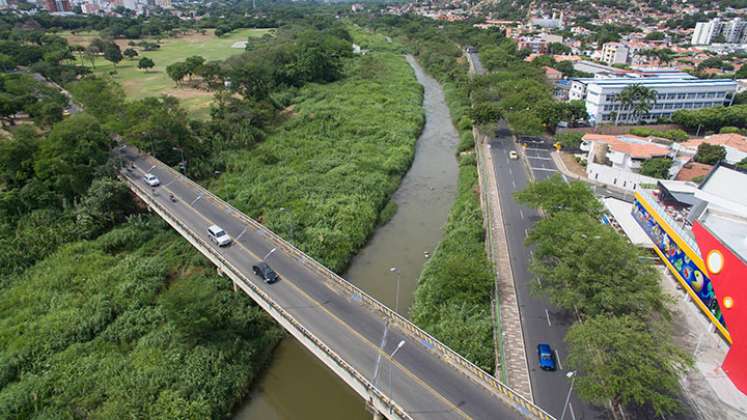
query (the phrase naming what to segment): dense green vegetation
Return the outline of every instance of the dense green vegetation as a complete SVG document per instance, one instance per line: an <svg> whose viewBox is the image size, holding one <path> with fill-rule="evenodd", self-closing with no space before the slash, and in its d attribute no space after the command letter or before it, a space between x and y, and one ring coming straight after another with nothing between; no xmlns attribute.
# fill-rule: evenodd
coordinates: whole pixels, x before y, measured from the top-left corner
<svg viewBox="0 0 747 420"><path fill-rule="evenodd" d="M484 32L475 31L466 26L447 25L442 32L430 21L411 18L404 19L387 17L375 23L392 35L396 35L415 51L418 61L432 75L442 83L447 103L460 136L459 151L459 177L457 198L451 210L442 240L422 272L410 312L414 322L474 363L489 372L495 370L495 352L493 344L493 327L490 307L494 281L493 270L485 252L483 222L479 199L476 162L472 151L474 144L470 114L470 86L467 65L455 40L464 44L477 45Z"/></svg>
<svg viewBox="0 0 747 420"><path fill-rule="evenodd" d="M342 271L375 228L377 220L413 159L415 142L424 122L421 106L422 89L415 80L411 69L401 56L374 50L357 60L349 61L343 70L347 77L339 83L324 85L312 84L299 90L293 102L292 117L251 151L241 151L226 157L226 172L215 185L216 191L243 211L261 221L333 270Z"/></svg>
<svg viewBox="0 0 747 420"><path fill-rule="evenodd" d="M697 162L706 164L713 165L725 159L727 153L725 147L721 145L713 145L704 142L699 145L696 154L693 159Z"/></svg>
<svg viewBox="0 0 747 420"><path fill-rule="evenodd" d="M644 161L641 165L640 172L643 175L653 177L655 178L668 179L669 175L669 171L672 165L673 160L669 158L655 158Z"/></svg>
<svg viewBox="0 0 747 420"><path fill-rule="evenodd" d="M280 329L242 294L234 294L226 280L215 276L210 263L155 217L141 215L126 187L113 177L117 162L109 157L114 133L196 178L208 179L218 170L226 175L214 183L216 189L334 268L341 269L373 229L390 197L413 158L415 140L422 125L421 91L404 59L397 55L373 51L363 58L350 57L350 34L331 20L279 30L280 47L264 58L283 58L282 79L270 75L272 95L247 90L250 78L239 80L231 87L245 94L239 98L232 89L218 93L209 122L192 121L175 98L161 96L126 102L121 87L110 79L88 76L67 86L86 111L57 122L49 119L11 129L10 138L0 143L0 376L0 418L56 417L129 418L225 418L244 396L282 334ZM11 82L9 89L33 104L45 99L47 90L18 91ZM231 71L256 70L249 51L244 59L230 62ZM289 236L287 222L303 223Z"/></svg>
<svg viewBox="0 0 747 420"><path fill-rule="evenodd" d="M0 418L22 418L51 416L105 418L120 417L143 418L201 418L226 416L254 378L282 333L265 315L244 296L231 291L230 282L215 276L211 265L184 241L154 218L137 218L94 240L70 243L25 272L7 280L0 295L0 344Z"/></svg>
<svg viewBox="0 0 747 420"><path fill-rule="evenodd" d="M631 134L643 137L647 137L651 136L663 138L668 139L679 142L688 140L689 136L686 132L680 129L660 130L653 129L645 127L638 127L632 128L629 132Z"/></svg>
<svg viewBox="0 0 747 420"><path fill-rule="evenodd" d="M700 129L717 132L723 127L728 127L747 128L747 105L735 105L728 107L718 107L695 110L679 110L675 112L672 117L672 121L691 130L696 130Z"/></svg>
<svg viewBox="0 0 747 420"><path fill-rule="evenodd" d="M576 386L580 397L599 406L605 406L611 401L614 411L621 406L633 410L648 410L659 417L678 411L680 387L678 379L683 370L692 364L691 357L672 343L667 300L660 286L660 273L650 264L642 260L640 251L626 239L608 226L598 222L602 206L585 183L577 182L566 183L558 175L546 180L530 184L525 190L516 194L517 201L545 210L546 217L539 221L530 233L527 242L535 247L529 270L542 281L533 284L534 292L546 295L553 304L575 315L578 320L568 331L566 338L569 347L568 368L577 372Z"/></svg>

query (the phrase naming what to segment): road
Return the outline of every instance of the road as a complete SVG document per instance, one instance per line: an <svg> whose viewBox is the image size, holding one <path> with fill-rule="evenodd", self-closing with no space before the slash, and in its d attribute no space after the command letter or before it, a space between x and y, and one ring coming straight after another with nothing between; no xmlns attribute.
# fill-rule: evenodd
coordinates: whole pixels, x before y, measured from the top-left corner
<svg viewBox="0 0 747 420"><path fill-rule="evenodd" d="M551 157L551 149L538 145L528 144L523 151L524 159L513 160L508 157L510 150L518 151L511 132L505 120L500 120L495 139L489 144L494 166L509 254L523 330L524 343L529 363L532 392L535 403L557 418L561 418L571 384L565 362L568 353L564 338L573 321L572 315L553 308L545 298L539 298L529 293L533 278L528 268L532 250L525 245L526 236L540 216L536 210L517 204L512 193L523 190L529 182L529 170L535 180L543 180L556 174L561 175ZM604 416L597 410L580 401L575 394L571 396L564 418L575 419L592 419ZM548 343L555 349L558 371L546 372L538 368L536 351L538 343ZM469 53L469 58L477 74L485 74L478 53Z"/></svg>
<svg viewBox="0 0 747 420"><path fill-rule="evenodd" d="M412 418L444 419L461 418L490 419L508 419L523 418L498 393L472 381L469 377L441 359L425 344L395 327L390 328L382 350L380 349L385 329L384 317L345 295L331 289L318 273L309 269L307 265L279 250L271 253L272 244L262 231L247 227L246 222L215 200L206 198L205 191L170 171L160 162L138 155L134 149L123 149L121 153L125 160L134 164L134 168L122 172L122 176L145 185L141 178L147 171L159 177L161 186L145 191L192 233L207 236L207 226L218 224L235 240L229 247L215 249L247 278L289 313L309 331L321 340L370 381L374 383L374 374L377 356L384 355L376 385L384 394L396 397L396 401ZM281 281L271 285L265 284L251 273L251 266L263 258L281 275ZM393 358L388 357L402 340L403 345ZM169 200L169 194L175 194L176 202Z"/></svg>
<svg viewBox="0 0 747 420"><path fill-rule="evenodd" d="M554 309L545 298L538 298L530 294L530 284L533 280L528 268L532 250L525 245L525 240L534 223L541 218L536 210L518 204L513 197L513 193L524 189L529 182L528 169L536 179L541 180L559 173L550 156L551 150L528 146L524 151L527 157L526 162L522 159L513 160L508 157L509 151L517 149L506 123L501 120L496 138L489 144L498 185L501 207L509 249L512 270L523 327L525 346L530 367L530 375L535 403L557 418L561 417L570 382L566 375L568 371L565 362L568 353L564 338L568 328L573 323L573 318L570 314ZM558 370L554 372L543 371L537 367L536 347L540 343L548 343L557 351ZM565 419L591 419L600 416L595 410L580 401L573 395L565 415Z"/></svg>

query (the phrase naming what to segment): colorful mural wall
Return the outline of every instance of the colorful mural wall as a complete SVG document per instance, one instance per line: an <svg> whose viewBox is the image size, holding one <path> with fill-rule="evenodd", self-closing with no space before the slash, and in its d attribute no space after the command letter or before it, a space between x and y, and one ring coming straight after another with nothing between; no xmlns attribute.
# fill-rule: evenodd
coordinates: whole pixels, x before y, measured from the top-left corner
<svg viewBox="0 0 747 420"><path fill-rule="evenodd" d="M654 243L658 250L659 255L664 259L670 269L680 282L690 288L691 294L696 296L700 301L700 307L710 313L709 317L724 335L729 339L725 321L711 282L707 274L701 258L688 246L662 218L655 214L652 206L647 206L644 198L637 193L632 212L634 217Z"/></svg>

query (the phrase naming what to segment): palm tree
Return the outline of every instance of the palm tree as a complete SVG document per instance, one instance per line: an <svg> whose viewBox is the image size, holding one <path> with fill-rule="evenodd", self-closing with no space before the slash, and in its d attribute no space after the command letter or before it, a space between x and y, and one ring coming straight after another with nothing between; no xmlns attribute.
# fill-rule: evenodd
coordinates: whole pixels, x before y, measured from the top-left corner
<svg viewBox="0 0 747 420"><path fill-rule="evenodd" d="M657 94L656 91L640 84L632 84L623 89L618 96L621 108L620 111L631 109L634 119L648 113L655 103ZM618 125L619 117L622 112L619 112L615 119L615 125ZM640 121L640 117L637 121L636 122Z"/></svg>

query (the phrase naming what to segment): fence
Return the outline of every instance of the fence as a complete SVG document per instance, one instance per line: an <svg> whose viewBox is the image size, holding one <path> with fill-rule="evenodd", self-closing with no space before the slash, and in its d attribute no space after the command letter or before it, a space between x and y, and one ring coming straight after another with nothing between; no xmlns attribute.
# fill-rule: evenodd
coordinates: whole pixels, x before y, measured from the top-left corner
<svg viewBox="0 0 747 420"><path fill-rule="evenodd" d="M308 269L320 275L323 280L328 283L331 289L339 293L343 291L348 293L349 297L354 298L373 311L378 313L412 337L416 338L421 342L428 345L440 359L451 365L473 382L485 388L491 392L495 392L511 403L514 408L524 415L544 419L553 419L549 414L515 391L475 365L394 311L390 309L301 251L262 225L172 168L148 155L144 155L149 162L169 171L173 175L181 178L196 190L201 192L203 199L209 199L218 206L233 213L238 218L242 220L249 226L260 232L277 247L288 255L296 258Z"/></svg>

